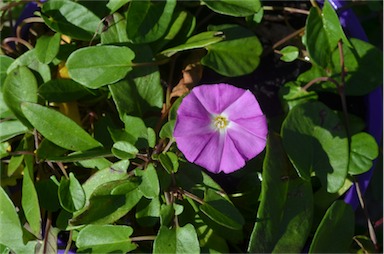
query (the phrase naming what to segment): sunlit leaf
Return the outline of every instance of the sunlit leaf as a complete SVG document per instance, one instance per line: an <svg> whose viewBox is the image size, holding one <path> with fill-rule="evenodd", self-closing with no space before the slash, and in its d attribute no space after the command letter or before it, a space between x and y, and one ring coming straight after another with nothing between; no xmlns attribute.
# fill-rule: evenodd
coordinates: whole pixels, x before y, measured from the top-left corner
<svg viewBox="0 0 384 254"><path fill-rule="evenodd" d="M23 102L21 109L23 113L31 124L46 138L57 145L67 149L76 151L87 150L100 146L101 144L94 139L78 125L72 120L53 109L36 104Z"/></svg>
<svg viewBox="0 0 384 254"><path fill-rule="evenodd" d="M107 253L118 252L124 253L129 252L136 249L137 245L131 242L130 237L134 231L131 227L122 225L88 225L79 232L76 242L76 245L79 249L79 251L90 251L94 253Z"/></svg>
<svg viewBox="0 0 384 254"><path fill-rule="evenodd" d="M93 46L82 48L73 52L69 57L66 64L69 75L72 79L85 86L91 88L98 88L102 86L116 82L124 78L128 72L132 69L132 60L135 56L133 51L127 47L121 46Z"/></svg>
<svg viewBox="0 0 384 254"><path fill-rule="evenodd" d="M3 90L4 100L8 107L23 124L28 127L32 127L30 123L24 115L21 108L21 102L37 102L37 82L35 77L31 71L26 67L18 67L9 73L5 81L3 86Z"/></svg>
<svg viewBox="0 0 384 254"><path fill-rule="evenodd" d="M335 201L327 211L317 229L311 244L309 251L309 253L344 253L348 252L354 233L354 212L351 206L347 204L341 200L337 200L339 201Z"/></svg>
<svg viewBox="0 0 384 254"><path fill-rule="evenodd" d="M176 0L156 1L144 0L132 0L126 13L127 27L127 31L128 37L132 42L137 43L147 43L155 41L163 36L167 30L167 29L172 18L172 14L174 9L176 5Z"/></svg>
<svg viewBox="0 0 384 254"><path fill-rule="evenodd" d="M61 34L56 32L54 36L49 36L43 35L37 39L35 50L36 50L36 55L39 61L45 64L49 63L55 58L59 51L60 42L61 38Z"/></svg>
<svg viewBox="0 0 384 254"><path fill-rule="evenodd" d="M170 229L164 226L161 226L157 236L155 240L154 245L153 253L200 253L199 243L197 237L195 229L192 224L187 224L183 227L178 227Z"/></svg>
<svg viewBox="0 0 384 254"><path fill-rule="evenodd" d="M42 9L42 16L45 22L51 29L55 31L72 37L77 39L86 40L91 40L94 35L98 33L98 28L101 21L95 14L82 5L76 2L60 0L54 1L47 1L43 4Z"/></svg>
<svg viewBox="0 0 384 254"><path fill-rule="evenodd" d="M220 0L214 1L206 0L202 0L209 8L218 13L223 14L239 17L243 17L252 15L258 12L261 7L261 4L259 0L253 0L251 1L247 0L243 1L231 0Z"/></svg>

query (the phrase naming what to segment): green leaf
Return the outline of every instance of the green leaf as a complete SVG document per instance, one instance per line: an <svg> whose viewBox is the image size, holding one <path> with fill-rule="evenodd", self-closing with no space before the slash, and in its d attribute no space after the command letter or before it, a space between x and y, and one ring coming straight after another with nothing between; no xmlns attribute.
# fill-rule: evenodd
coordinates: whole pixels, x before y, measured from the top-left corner
<svg viewBox="0 0 384 254"><path fill-rule="evenodd" d="M333 193L337 192L343 185L347 175L349 155L348 150L348 141L344 127L338 115L326 106L320 102L306 102L295 106L288 114L282 125L282 131L283 143L289 158L302 179L309 181L311 173L314 172L321 182L323 186L327 186L328 192Z"/></svg>
<svg viewBox="0 0 384 254"><path fill-rule="evenodd" d="M324 29L327 35L330 48L335 48L340 40L344 43L350 47L351 46L343 30L338 16L334 8L328 0L326 0L325 2L324 0L324 5L322 11L322 17Z"/></svg>
<svg viewBox="0 0 384 254"><path fill-rule="evenodd" d="M100 186L108 182L111 182L128 178L128 174L127 173L125 168L125 170L120 168L121 164L125 162L123 160L112 165L111 167L100 170L95 173L87 179L87 180L83 185L83 187L86 197L87 202L91 196L92 193Z"/></svg>
<svg viewBox="0 0 384 254"><path fill-rule="evenodd" d="M38 194L39 199L41 208L43 208L51 212L53 212L57 211L61 208L58 196L58 185L51 179L41 179L43 180L39 180L36 184L36 190Z"/></svg>
<svg viewBox="0 0 384 254"><path fill-rule="evenodd" d="M135 142L140 138L146 138L147 136L147 128L142 118L128 115L124 115L122 119L123 123L124 121L125 128L125 132L126 132L134 138L134 142Z"/></svg>
<svg viewBox="0 0 384 254"><path fill-rule="evenodd" d="M177 53L177 52L194 49L206 47L209 45L222 41L225 37L222 32L212 31L206 31L208 32L203 32L193 36L188 39L185 43L162 51L160 54L169 57Z"/></svg>
<svg viewBox="0 0 384 254"><path fill-rule="evenodd" d="M56 33L52 36L43 35L37 39L35 48L36 52L36 56L39 61L45 64L49 63L55 58L59 51L59 48L61 39L61 35L60 33Z"/></svg>
<svg viewBox="0 0 384 254"><path fill-rule="evenodd" d="M137 116L141 116L149 111L153 109L157 110L162 107L163 101L163 87L161 86L159 70L157 66L149 66L143 67L137 66L129 73L126 79L109 86L112 96L118 110L121 120L124 114L129 114ZM143 63L146 62L152 62L153 55L148 45L134 45L132 48L136 54L135 62Z"/></svg>
<svg viewBox="0 0 384 254"><path fill-rule="evenodd" d="M355 225L354 211L350 205L346 204L341 200L337 200L339 201L335 201L327 211L317 229L309 250L309 253L348 253L352 239L354 235L354 223Z"/></svg>
<svg viewBox="0 0 384 254"><path fill-rule="evenodd" d="M3 142L8 140L18 135L26 133L28 130L28 128L19 121L17 120L7 120L9 121L4 121L0 122L0 131L1 129L0 138L0 142Z"/></svg>
<svg viewBox="0 0 384 254"><path fill-rule="evenodd" d="M291 253L298 253L302 251L309 234L312 226L313 210L313 197L311 184L298 178L285 153L280 137L274 133L270 133L268 140L266 156L264 160L263 168L261 193L260 197L261 201L258 209L256 221L251 236L248 248L248 252L255 253L280 253L284 252Z"/></svg>
<svg viewBox="0 0 384 254"><path fill-rule="evenodd" d="M72 120L55 110L37 104L24 102L21 107L23 113L31 123L42 135L53 143L64 148L77 151L86 150L101 146L101 144L95 140L85 131Z"/></svg>
<svg viewBox="0 0 384 254"><path fill-rule="evenodd" d="M127 47L119 46L90 46L74 51L69 57L66 64L69 75L72 79L85 86L91 88L98 88L105 85L117 82L125 77L132 68L132 60L135 56L133 51Z"/></svg>
<svg viewBox="0 0 384 254"><path fill-rule="evenodd" d="M219 0L213 1L207 0L203 0L201 1L209 7L209 8L218 13L237 17L244 17L252 15L256 13L260 10L261 6L261 4L259 0L254 0L250 1L248 0L244 1L230 0Z"/></svg>
<svg viewBox="0 0 384 254"><path fill-rule="evenodd" d="M6 246L15 251L16 251L24 246L23 241L23 234L22 229L16 209L11 200L8 196L4 189L0 186L0 205L1 209L0 216L0 226L2 230L0 234L0 244Z"/></svg>
<svg viewBox="0 0 384 254"><path fill-rule="evenodd" d="M137 169L136 174L142 177L142 181L140 185L139 184L139 189L143 194L145 197L149 199L158 197L160 190L159 180L158 177L157 172L153 165L154 164L149 164L145 170L138 170Z"/></svg>
<svg viewBox="0 0 384 254"><path fill-rule="evenodd" d="M159 160L163 167L166 169L168 173L176 173L179 167L179 165L178 158L176 154L172 152L165 152L167 153L163 153L159 154Z"/></svg>
<svg viewBox="0 0 384 254"><path fill-rule="evenodd" d="M4 82L5 79L7 75L7 70L9 67L14 61L14 59L8 56L4 55L0 55L0 88Z"/></svg>
<svg viewBox="0 0 384 254"><path fill-rule="evenodd" d="M69 179L62 177L59 188L58 192L59 194L59 200L62 207L69 212L74 212L80 210L85 204L86 199L84 190L79 182L75 177L72 171L69 175Z"/></svg>
<svg viewBox="0 0 384 254"><path fill-rule="evenodd" d="M76 241L76 245L79 249L80 253L82 251L96 253L112 253L119 252L124 253L129 252L137 248L136 244L131 242L130 237L133 233L133 229L129 226L117 225L88 225L79 232Z"/></svg>
<svg viewBox="0 0 384 254"><path fill-rule="evenodd" d="M41 245L38 246L39 249L35 251L37 252L34 253L44 253L39 251L41 251L45 250L47 254L48 253L58 253L58 248L57 244L58 240L58 234L60 231L61 230L55 227L50 227L45 231L46 235L43 237L45 238Z"/></svg>
<svg viewBox="0 0 384 254"><path fill-rule="evenodd" d="M345 78L345 91L347 95L358 96L365 95L372 91L383 83L383 51L367 42L353 38L349 39L353 47L351 48L343 44L344 60L346 70L347 70ZM340 61L338 50L335 50L332 55L332 60L334 68L331 75L333 76L337 75L338 81L341 72Z"/></svg>
<svg viewBox="0 0 384 254"><path fill-rule="evenodd" d="M31 127L31 125L24 115L21 108L21 102L37 102L38 99L37 94L37 82L35 77L31 71L26 67L18 67L9 73L5 81L3 86L3 90L4 100L8 107L23 124L28 127Z"/></svg>
<svg viewBox="0 0 384 254"><path fill-rule="evenodd" d="M177 45L181 42L185 42L189 38L193 32L195 28L196 22L195 16L186 11L176 8L173 14L172 20L171 20L169 28L163 38L151 44L151 48L152 48L154 52L158 52L159 50L164 48L164 46L169 45Z"/></svg>
<svg viewBox="0 0 384 254"><path fill-rule="evenodd" d="M48 82L51 78L51 71L48 65L46 64L41 63L37 58L36 53L36 49L31 49L26 52L13 61L13 62L9 67L7 70L8 75L14 70L18 67L23 66L25 66L32 70L33 70L40 74L40 75L44 82Z"/></svg>
<svg viewBox="0 0 384 254"><path fill-rule="evenodd" d="M317 100L318 97L316 92L312 91L303 90L300 83L292 81L292 82L285 83L283 87L281 87L279 91L279 95L282 101L283 107L285 111L289 111L290 110L295 106L301 103L303 103L312 100Z"/></svg>
<svg viewBox="0 0 384 254"><path fill-rule="evenodd" d="M163 226L167 227L170 223L174 217L175 213L175 210L173 205L172 204L166 205L168 204L162 204L160 210L160 222L161 226Z"/></svg>
<svg viewBox="0 0 384 254"><path fill-rule="evenodd" d="M147 134L148 144L150 148L154 148L156 144L156 135L155 130L149 127L147 129Z"/></svg>
<svg viewBox="0 0 384 254"><path fill-rule="evenodd" d="M21 200L24 213L30 227L31 231L35 236L39 237L41 232L41 219L39 202L37 193L34 184L34 178L33 174L34 170L33 167L34 163L34 159L32 155L24 155L24 163L25 163L23 180L22 187L22 195ZM31 145L28 145L29 140L25 140L24 147L25 150L31 150Z"/></svg>
<svg viewBox="0 0 384 254"><path fill-rule="evenodd" d="M53 30L59 33L64 34L76 39L85 40L91 40L94 35L98 33L99 26L101 21L95 14L82 5L71 1L57 0L55 1L48 1L43 4L42 9L42 16L46 24Z"/></svg>
<svg viewBox="0 0 384 254"><path fill-rule="evenodd" d="M202 64L225 76L231 77L244 75L253 72L259 64L262 51L262 46L258 38L249 30L243 27L236 25L222 25L218 26L209 26L207 30L214 31L221 31L225 37L224 41L206 46L208 53L201 60Z"/></svg>
<svg viewBox="0 0 384 254"><path fill-rule="evenodd" d="M164 124L160 131L159 136L161 138L169 138L169 139L173 138L173 132L176 120L171 120Z"/></svg>
<svg viewBox="0 0 384 254"><path fill-rule="evenodd" d="M176 5L176 0L157 1L141 0L132 0L129 6L128 10L126 14L127 26L127 30L128 38L134 43L147 43L155 41L159 39L164 35L167 30L169 25L172 18L172 14Z"/></svg>
<svg viewBox="0 0 384 254"><path fill-rule="evenodd" d="M103 159L105 159L101 157L111 156L111 153L102 148L97 148L89 150L74 152L69 154L65 156L61 155L49 154L45 153L43 159L45 156L45 159L56 162L76 162L81 163L88 160L88 161L93 160ZM52 147L51 145L47 145L44 149L49 149L50 147L53 149L57 149L57 153L59 153L63 151L64 150L60 150L60 147ZM105 160L101 163L110 165L105 161ZM66 149L64 152L67 151Z"/></svg>
<svg viewBox="0 0 384 254"><path fill-rule="evenodd" d="M109 0L109 1L106 6L110 9L110 13L114 13L115 12L122 7L122 6L131 1L132 0Z"/></svg>
<svg viewBox="0 0 384 254"><path fill-rule="evenodd" d="M65 102L74 101L92 93L88 89L76 82L70 79L53 79L41 85L38 90L38 94L42 96L46 100L53 102Z"/></svg>
<svg viewBox="0 0 384 254"><path fill-rule="evenodd" d="M299 49L297 47L293 46L287 46L280 50L280 53L282 53L282 56L279 58L283 61L287 62L291 62L295 60L296 60L299 55Z"/></svg>
<svg viewBox="0 0 384 254"><path fill-rule="evenodd" d="M330 62L330 58L332 49L329 44L327 34L324 29L320 10L318 8L312 7L306 21L305 31L304 44L305 44L310 57L311 61L320 66L326 68Z"/></svg>
<svg viewBox="0 0 384 254"><path fill-rule="evenodd" d="M135 217L136 217L138 223L143 226L147 227L151 227L158 223L159 222L160 212L160 202L159 198L154 198L150 200L143 198L143 200L142 198L138 204L137 204Z"/></svg>
<svg viewBox="0 0 384 254"><path fill-rule="evenodd" d="M224 198L215 191L211 189L207 189L204 199L205 203L199 207L201 211L211 219L220 225L221 225L230 229L238 230L242 229L244 223L244 219L241 214L228 200Z"/></svg>
<svg viewBox="0 0 384 254"><path fill-rule="evenodd" d="M352 136L351 141L351 152L349 166L348 173L354 175L361 174L369 170L372 166L372 161L378 157L379 153L379 149L377 144L375 140L372 136L367 133L362 132Z"/></svg>
<svg viewBox="0 0 384 254"><path fill-rule="evenodd" d="M126 21L124 17L121 14L117 13L113 13L111 19L107 19L108 24L108 28L107 30L102 32L101 35L101 40L102 44L107 44L120 43L129 42L127 35L126 28ZM121 3L122 1L118 0L117 2Z"/></svg>
<svg viewBox="0 0 384 254"><path fill-rule="evenodd" d="M161 226L157 236L154 243L153 253L200 253L200 249L198 240L195 229L192 224L187 224L183 227L178 227L170 229L164 226Z"/></svg>
<svg viewBox="0 0 384 254"><path fill-rule="evenodd" d="M120 159L130 159L135 158L136 154L139 152L137 148L133 145L128 142L124 141L119 141L115 143L112 148L112 153L117 157Z"/></svg>
<svg viewBox="0 0 384 254"><path fill-rule="evenodd" d="M139 182L134 178L127 179L107 182L98 186L91 195L89 201L84 209L74 216L74 218L70 221L71 225L99 224L97 225L112 223L116 221L125 215L139 202L142 197L142 193L138 190Z"/></svg>
<svg viewBox="0 0 384 254"><path fill-rule="evenodd" d="M8 156L8 152L12 151L11 150L11 147L9 143L7 142L2 142L4 143L0 143L0 159L4 157Z"/></svg>

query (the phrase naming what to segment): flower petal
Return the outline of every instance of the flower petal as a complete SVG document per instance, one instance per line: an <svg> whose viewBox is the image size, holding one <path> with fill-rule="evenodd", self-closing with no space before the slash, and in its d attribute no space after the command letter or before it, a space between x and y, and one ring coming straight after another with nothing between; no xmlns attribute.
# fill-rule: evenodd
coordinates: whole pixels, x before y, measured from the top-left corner
<svg viewBox="0 0 384 254"><path fill-rule="evenodd" d="M231 127L227 130L227 134L233 142L239 153L247 160L251 159L263 151L266 145L266 136L262 137L257 136L247 130L240 125L233 123Z"/></svg>
<svg viewBox="0 0 384 254"><path fill-rule="evenodd" d="M213 84L211 85L202 85L194 88L191 93L194 93L200 102L206 109L206 110L212 114L219 114L230 105L236 101L245 91L245 90L226 84Z"/></svg>
<svg viewBox="0 0 384 254"><path fill-rule="evenodd" d="M229 120L233 121L239 119L243 119L252 118L258 116L263 115L263 113L254 95L248 90L246 90L239 98L227 107L223 109L223 114L229 116Z"/></svg>
<svg viewBox="0 0 384 254"><path fill-rule="evenodd" d="M239 119L232 121L232 124L236 124L240 126L244 129L256 136L261 138L265 138L266 137L268 133L267 120L265 116L264 115L260 115L255 117L246 119Z"/></svg>
<svg viewBox="0 0 384 254"><path fill-rule="evenodd" d="M221 134L217 132L213 134L209 140L205 145L203 149L194 162L199 165L205 168L209 171L214 173L218 173L222 170L220 170L221 161L223 153L222 152L224 147L225 135L225 133Z"/></svg>
<svg viewBox="0 0 384 254"><path fill-rule="evenodd" d="M211 124L211 119L209 118L204 119L187 116L183 115L179 115L177 118L173 135L175 138L185 136L203 135L208 133L212 133L213 131Z"/></svg>
<svg viewBox="0 0 384 254"><path fill-rule="evenodd" d="M183 99L177 111L178 118L180 116L187 116L195 118L204 119L210 119L210 115L211 115L201 103L200 101L192 90L192 92L185 97Z"/></svg>
<svg viewBox="0 0 384 254"><path fill-rule="evenodd" d="M240 154L234 143L231 138L227 135L226 134L226 138L224 148L222 154L220 165L220 171L222 171L227 174L235 171L243 167L245 164L246 159Z"/></svg>
<svg viewBox="0 0 384 254"><path fill-rule="evenodd" d="M212 132L204 135L187 136L183 136L175 137L177 145L177 146L181 152L182 151L187 160L191 162L195 162L198 158L198 157L202 152L210 141L210 140L216 136L216 133Z"/></svg>

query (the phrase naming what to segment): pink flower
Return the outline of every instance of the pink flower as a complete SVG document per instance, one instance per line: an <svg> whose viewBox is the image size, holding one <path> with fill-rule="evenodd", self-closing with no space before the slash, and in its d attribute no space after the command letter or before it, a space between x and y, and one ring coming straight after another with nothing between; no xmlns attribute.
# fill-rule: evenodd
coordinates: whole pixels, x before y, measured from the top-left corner
<svg viewBox="0 0 384 254"><path fill-rule="evenodd" d="M268 131L266 118L253 94L249 91L226 84L215 84L213 85L203 85L193 88L191 92L183 99L177 112L177 118L174 130L174 135L178 148L184 155L188 161L193 162L201 166L214 173L218 173L222 171L225 173L231 173L243 167L247 161L262 152L266 145L266 138Z"/></svg>

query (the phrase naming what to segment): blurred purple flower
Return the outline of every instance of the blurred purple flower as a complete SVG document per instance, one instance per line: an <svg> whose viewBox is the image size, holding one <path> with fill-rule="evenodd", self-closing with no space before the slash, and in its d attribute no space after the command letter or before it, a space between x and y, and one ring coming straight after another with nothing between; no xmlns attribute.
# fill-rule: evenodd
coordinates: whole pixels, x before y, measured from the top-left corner
<svg viewBox="0 0 384 254"><path fill-rule="evenodd" d="M193 162L201 166L214 173L218 173L222 171L225 173L231 173L243 167L247 161L259 154L266 147L266 139L268 131L266 118L261 110L259 105L253 94L249 91L226 84L216 84L212 85L202 85L194 88L183 100L177 112L177 118L174 130L174 135L179 149L185 156L188 161Z"/></svg>

